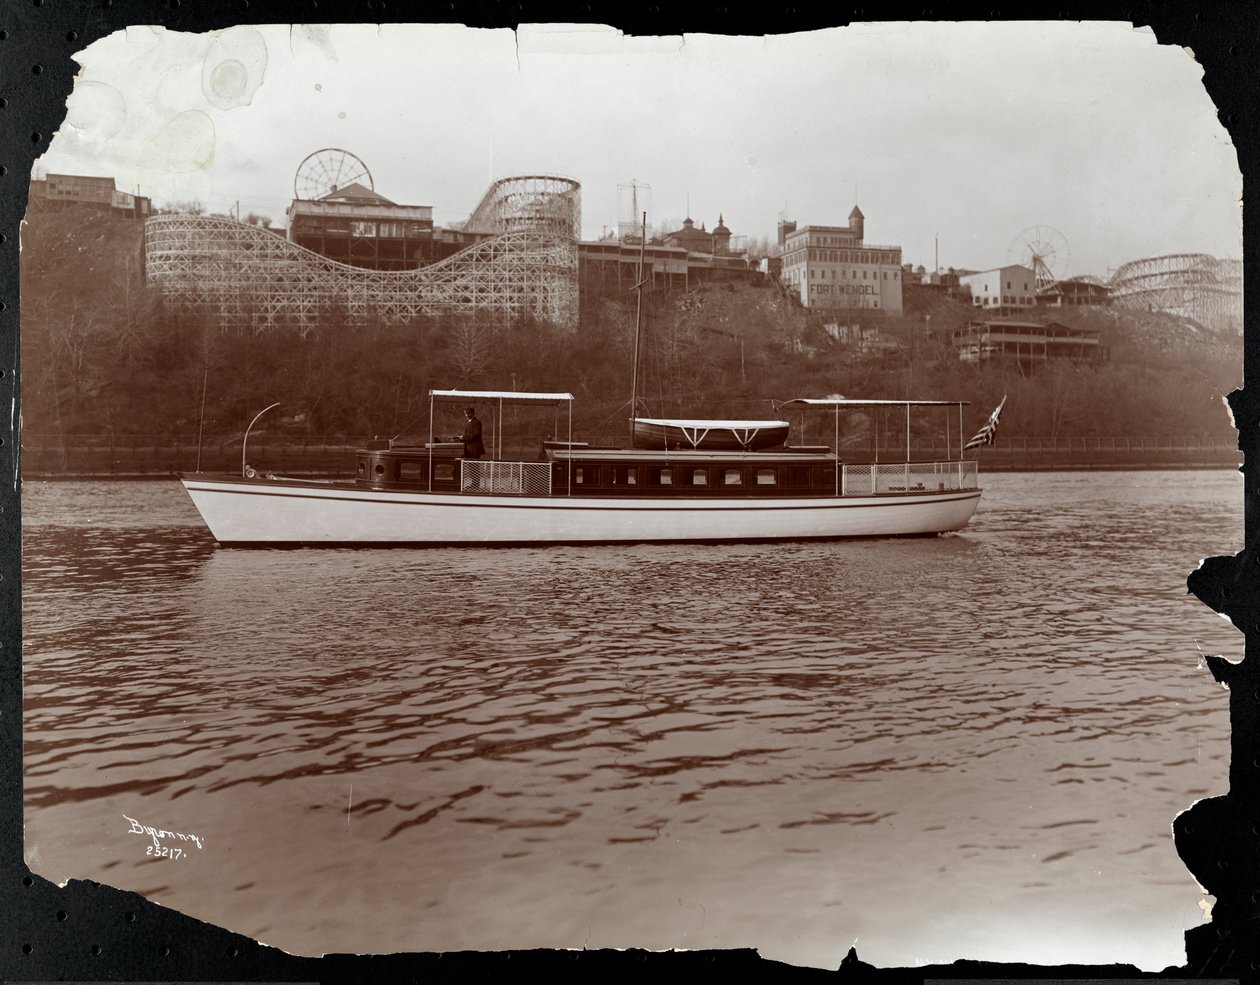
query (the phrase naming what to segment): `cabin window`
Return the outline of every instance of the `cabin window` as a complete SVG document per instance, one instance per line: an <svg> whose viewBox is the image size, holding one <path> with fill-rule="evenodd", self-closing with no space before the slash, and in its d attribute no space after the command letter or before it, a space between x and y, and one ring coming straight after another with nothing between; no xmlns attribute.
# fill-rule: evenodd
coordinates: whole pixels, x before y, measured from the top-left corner
<svg viewBox="0 0 1260 985"><path fill-rule="evenodd" d="M789 467L787 470L787 484L794 487L807 486L809 483L809 469L804 467Z"/></svg>
<svg viewBox="0 0 1260 985"><path fill-rule="evenodd" d="M672 486L672 468L654 468L649 470L649 484L656 486Z"/></svg>
<svg viewBox="0 0 1260 985"><path fill-rule="evenodd" d="M723 484L726 486L738 486L743 484L743 477L741 469L731 468L723 470Z"/></svg>
<svg viewBox="0 0 1260 985"><path fill-rule="evenodd" d="M434 477L435 481L454 481L455 477L455 473L454 464L449 462L440 462L435 464L434 471Z"/></svg>
<svg viewBox="0 0 1260 985"><path fill-rule="evenodd" d="M692 486L708 486L708 474L706 469L698 468L692 470L691 479Z"/></svg>
<svg viewBox="0 0 1260 985"><path fill-rule="evenodd" d="M776 485L777 481L777 470L772 468L761 468L756 470L756 485Z"/></svg>
<svg viewBox="0 0 1260 985"><path fill-rule="evenodd" d="M374 474L378 477L385 475L385 466L381 463L376 463L373 469Z"/></svg>
<svg viewBox="0 0 1260 985"><path fill-rule="evenodd" d="M357 470L358 474L362 476L366 474L366 466L363 461L359 461L357 466Z"/></svg>
<svg viewBox="0 0 1260 985"><path fill-rule="evenodd" d="M637 476L638 469L633 467L628 468L624 467L620 467L613 470L612 481L613 485L627 485L632 486L637 485L638 475Z"/></svg>
<svg viewBox="0 0 1260 985"><path fill-rule="evenodd" d="M574 483L578 485L588 484L587 479L587 470L582 466L576 466L574 470Z"/></svg>
<svg viewBox="0 0 1260 985"><path fill-rule="evenodd" d="M399 463L399 481L410 481L414 482L419 481L423 478L422 463L413 461L405 461Z"/></svg>

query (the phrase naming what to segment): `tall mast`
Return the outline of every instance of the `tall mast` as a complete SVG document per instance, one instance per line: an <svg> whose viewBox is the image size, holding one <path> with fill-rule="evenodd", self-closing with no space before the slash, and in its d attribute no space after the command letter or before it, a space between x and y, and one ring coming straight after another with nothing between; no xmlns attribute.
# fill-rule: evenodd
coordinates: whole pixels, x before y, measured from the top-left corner
<svg viewBox="0 0 1260 985"><path fill-rule="evenodd" d="M640 254L638 266L636 290L637 295L636 306L636 316L632 376L632 392L630 406L630 420L631 442L633 446L634 428L634 421L637 411L637 380L640 356L642 303L644 254L646 238L646 211L642 215L642 222L640 246Z"/></svg>

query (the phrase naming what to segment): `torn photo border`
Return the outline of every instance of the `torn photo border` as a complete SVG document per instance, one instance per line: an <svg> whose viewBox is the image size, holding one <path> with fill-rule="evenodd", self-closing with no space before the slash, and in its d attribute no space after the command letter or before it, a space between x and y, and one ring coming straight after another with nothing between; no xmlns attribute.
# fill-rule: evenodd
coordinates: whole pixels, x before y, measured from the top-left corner
<svg viewBox="0 0 1260 985"><path fill-rule="evenodd" d="M475 971L498 977L519 977L523 967L568 979L683 974L698 978L751 977L791 980L820 974L757 958L751 951L709 954L545 954L427 955L380 958L295 959L172 913L130 894L76 882L62 890L28 874L23 863L20 755L6 758L4 778L14 803L4 802L7 855L4 913L13 913L0 978L94 977L105 966L111 978L148 979L158 976L193 980L299 976L320 980L419 975L448 978ZM118 1L108 8L85 4L56 10L32 6L9 33L37 32L50 56L38 55L44 71L5 96L10 152L4 189L6 260L3 319L6 375L0 383L16 401L17 305L17 219L22 215L30 159L12 156L25 129L45 136L29 145L33 158L64 112L65 89L48 92L75 71L68 55L92 39L88 31L159 20L147 11ZM1174 26L1153 24L1160 40L1189 45L1208 69L1205 83L1233 132L1247 183L1254 177L1255 131L1245 93L1254 92L1254 67L1229 52L1241 36L1255 37L1255 23L1241 23L1243 13L1223 5L1176 13ZM5 618L3 726L8 747L20 753L20 643L15 616L20 612L19 509L11 488L3 493ZM1247 884L1239 880L1213 895L1240 900L1239 908L1223 907L1220 917L1235 924L1207 924L1197 936L1206 940L1189 966L1197 974L1241 974L1232 963L1248 946L1235 936L1245 925ZM1255 822L1255 801L1247 799L1255 759L1254 734L1239 725L1238 712L1254 720L1254 678L1247 679L1245 694L1236 684L1229 698L1235 710L1232 781L1241 798L1218 821L1245 833ZM186 4L160 18L172 30L206 30L241 23L274 23L297 19L291 8L252 3L247 17L216 16ZM1211 595L1213 607L1223 611L1252 605L1246 593L1254 579L1227 563L1208 570L1202 593ZM1222 859L1220 834L1213 832L1206 862L1227 872L1255 873L1254 855L1248 862L1245 848L1231 847ZM664 26L653 34L702 29L717 33L754 33L768 28L719 20L716 24ZM1245 429L1257 419L1249 404L1235 403L1235 417ZM15 426L5 438L4 452L15 467L19 436ZM895 977L895 969L874 970L854 959L848 971ZM1246 82L1223 90L1213 70L1221 73ZM644 25L618 25L616 17L598 17L631 33L646 33ZM485 12L455 12L451 18L474 24ZM1243 237L1249 270L1254 237ZM355 9L347 22L363 22L363 13ZM932 977L931 969L921 968L910 976ZM1251 516L1246 544L1254 546ZM1237 672L1217 666L1219 678ZM1103 16L1095 5L1085 17ZM1089 977L1109 977L1104 968ZM912 10L892 19L914 18ZM1233 843L1254 847L1254 839Z"/></svg>

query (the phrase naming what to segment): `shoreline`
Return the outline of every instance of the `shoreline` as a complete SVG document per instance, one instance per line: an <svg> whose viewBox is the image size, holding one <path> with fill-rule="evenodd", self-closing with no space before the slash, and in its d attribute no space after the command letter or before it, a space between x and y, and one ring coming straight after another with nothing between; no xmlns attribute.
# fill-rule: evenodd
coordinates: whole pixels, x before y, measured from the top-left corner
<svg viewBox="0 0 1260 985"><path fill-rule="evenodd" d="M1070 463L1036 466L1024 464L980 463L980 474L1015 473L1116 472L1221 471L1240 471L1243 463L1208 462L1126 463ZM181 475L199 474L192 471L154 471L51 471L21 472L21 482L104 481L177 481ZM355 476L342 471L300 470L286 470L281 478L324 479L352 482ZM201 474L222 476L223 471L204 470Z"/></svg>

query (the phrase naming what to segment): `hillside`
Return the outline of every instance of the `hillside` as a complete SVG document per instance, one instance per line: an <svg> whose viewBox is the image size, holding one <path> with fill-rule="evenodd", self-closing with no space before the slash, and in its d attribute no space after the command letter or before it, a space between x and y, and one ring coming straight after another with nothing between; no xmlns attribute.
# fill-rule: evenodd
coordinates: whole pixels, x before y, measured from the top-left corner
<svg viewBox="0 0 1260 985"><path fill-rule="evenodd" d="M199 427L204 385L206 434L236 435L256 411L277 400L283 407L266 426L294 434L397 434L425 426L428 388L467 387L571 391L576 395L575 426L593 436L620 437L628 411L635 312L632 295L583 291L580 330L565 334L533 320L494 325L463 317L426 318L407 325L346 326L332 323L307 336L223 332L200 317L173 317L142 279L141 223L78 210L32 216L22 233L23 419L28 433L189 436ZM1003 435L1231 435L1221 397L1240 382L1241 339L1216 336L1174 316L1082 308L1036 310L1027 316L1100 331L1112 358L1100 367L1053 363L1022 373L1014 365L964 365L942 340L973 316L973 310L911 285L905 289L905 313L878 322L887 345L880 354L835 339L823 329L829 318L803 308L775 286L718 283L688 292L647 294L640 388L644 410L663 416L765 417L775 411L774 400L839 392L849 396L971 400L978 419L1006 393Z"/></svg>

